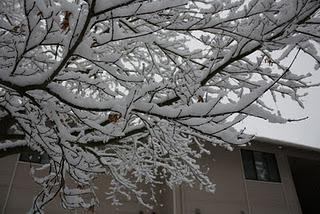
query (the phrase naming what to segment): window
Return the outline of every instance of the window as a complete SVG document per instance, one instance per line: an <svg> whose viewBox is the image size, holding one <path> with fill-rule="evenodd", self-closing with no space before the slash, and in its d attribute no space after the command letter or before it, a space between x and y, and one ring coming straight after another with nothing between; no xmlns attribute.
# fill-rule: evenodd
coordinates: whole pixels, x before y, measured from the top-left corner
<svg viewBox="0 0 320 214"><path fill-rule="evenodd" d="M274 154L256 151L246 150L241 149L241 155L242 157L244 170L246 179L263 181L280 182L282 182L281 181L277 164L276 159Z"/></svg>
<svg viewBox="0 0 320 214"><path fill-rule="evenodd" d="M28 162L43 164L49 163L49 158L47 154L46 153L40 154L39 152L30 150L25 152L20 153L19 161Z"/></svg>

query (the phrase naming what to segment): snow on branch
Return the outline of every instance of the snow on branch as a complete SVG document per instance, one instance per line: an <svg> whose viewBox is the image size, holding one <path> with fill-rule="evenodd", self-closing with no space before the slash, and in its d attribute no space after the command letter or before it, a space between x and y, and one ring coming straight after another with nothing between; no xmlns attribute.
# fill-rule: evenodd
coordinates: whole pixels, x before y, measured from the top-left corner
<svg viewBox="0 0 320 214"><path fill-rule="evenodd" d="M320 2L310 0L284 1L263 0L259 1L200 0L29 0L9 0L0 2L0 127L0 145L0 157L27 148L48 155L50 162L39 169L31 169L34 180L44 188L34 199L31 211L37 213L43 212L45 205L60 194L63 206L70 209L81 207L90 210L99 204L93 181L98 176L107 176L113 181L104 188L113 203L118 204L121 197L134 198L150 208L157 198L147 196L153 192L154 185L161 184L173 185L199 183L206 191L214 192L215 186L201 169L197 159L209 154L208 148L213 145L219 145L231 150L235 146L249 142L254 137L233 128L247 117L261 118L273 123L283 123L301 120L284 118L264 101L262 97L265 93L271 94L274 101L288 96L303 108L300 90L313 86L307 80L310 74L294 74L293 69L302 51L314 59L316 68L320 66L319 41L320 35L319 14ZM37 172L48 168L52 169L48 176L38 177ZM142 183L151 184L149 189L141 188Z"/></svg>

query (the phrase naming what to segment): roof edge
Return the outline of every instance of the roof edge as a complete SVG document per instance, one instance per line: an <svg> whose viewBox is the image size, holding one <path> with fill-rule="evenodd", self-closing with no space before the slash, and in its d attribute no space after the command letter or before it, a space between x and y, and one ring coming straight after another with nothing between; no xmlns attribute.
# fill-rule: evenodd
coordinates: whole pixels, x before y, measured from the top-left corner
<svg viewBox="0 0 320 214"><path fill-rule="evenodd" d="M287 146L295 148L307 150L312 151L320 152L320 148L315 147L311 146L305 145L300 144L287 141L280 140L264 137L260 137L258 136L253 139L253 141L255 141L269 143L282 146Z"/></svg>

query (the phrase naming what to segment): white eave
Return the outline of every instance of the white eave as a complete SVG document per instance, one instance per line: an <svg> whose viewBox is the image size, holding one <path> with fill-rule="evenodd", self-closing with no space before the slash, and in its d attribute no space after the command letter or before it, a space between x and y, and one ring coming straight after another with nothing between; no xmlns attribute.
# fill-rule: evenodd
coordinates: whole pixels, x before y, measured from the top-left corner
<svg viewBox="0 0 320 214"><path fill-rule="evenodd" d="M307 150L312 151L320 152L320 148L310 146L306 145L300 144L295 143L281 140L273 139L265 137L258 137L258 136L254 138L253 141L264 142L264 143L268 143L281 146L285 146L292 147L294 148Z"/></svg>

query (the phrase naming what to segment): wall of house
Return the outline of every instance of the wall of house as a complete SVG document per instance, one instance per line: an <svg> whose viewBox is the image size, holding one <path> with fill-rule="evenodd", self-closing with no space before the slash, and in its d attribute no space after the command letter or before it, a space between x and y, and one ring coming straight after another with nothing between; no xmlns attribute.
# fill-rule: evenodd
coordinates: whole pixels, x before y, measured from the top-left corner
<svg viewBox="0 0 320 214"><path fill-rule="evenodd" d="M9 189L12 182L12 180L11 180L15 172L14 173L15 164L17 160L17 156L16 155L12 155L10 156L9 156L1 158L0 167L0 212L3 213L3 210L8 200L7 199Z"/></svg>
<svg viewBox="0 0 320 214"><path fill-rule="evenodd" d="M31 207L33 200L33 198L40 190L38 186L33 180L29 174L30 172L30 164L17 162L16 169L14 174L12 178L12 183L11 188L9 192L8 199L5 209L5 213L26 213ZM51 211L51 213L60 213L64 211L59 204L59 200L57 197L52 203L48 205L47 209ZM2 167L2 162L1 165Z"/></svg>
<svg viewBox="0 0 320 214"><path fill-rule="evenodd" d="M293 148L289 146L282 146L261 142L256 142L244 149L254 150L271 153L274 153L278 164L281 181L280 183L251 180L245 179L243 169L240 148L236 148L233 152L231 152L219 147L212 147L210 150L212 155L202 160L202 165L210 168L209 175L216 185L216 190L215 194L205 193L195 188L184 186L180 188L181 196L178 200L182 208L175 213L180 214L197 214L197 212L203 214L218 214L222 213L239 214L302 214L294 184L288 160L288 156L300 157L310 159L320 159L319 152L309 151L301 149Z"/></svg>
<svg viewBox="0 0 320 214"><path fill-rule="evenodd" d="M9 156L1 159L0 164L0 213L5 214L20 214L27 213L32 205L33 199L41 189L34 181L30 174L30 164L25 162L17 161L19 156L15 155L13 156ZM95 213L122 214L139 214L139 212L143 210L143 214L150 214L154 212L158 214L161 207L165 212L166 209L173 210L172 206L166 206L161 200L162 198L168 201L172 198L168 197L162 197L159 191L159 203L155 205L153 210L151 211L133 199L129 201L126 197L121 198L122 206L113 206L110 200L106 200L107 195L105 193L108 189L108 185L110 182L110 177L104 176L98 176L100 177L94 181L98 189L96 193L100 201L99 207L95 208ZM49 203L45 208L47 214L67 213L84 214L92 213L85 209L69 211L61 207L60 199L58 195L54 200ZM149 196L146 196L146 202Z"/></svg>
<svg viewBox="0 0 320 214"><path fill-rule="evenodd" d="M227 151L223 148L219 147L210 147L211 155L201 159L201 166L205 172L209 168L208 174L216 185L216 192L213 194L204 192L196 185L192 188L185 185L180 187L176 187L172 192L167 186L159 186L158 202L155 207L154 211L147 210L136 201L128 201L124 200L124 205L119 207L110 205L110 201L103 200L107 197L104 193L110 180L106 177L100 177L96 181L97 185L101 191L96 191L100 200L100 207L96 209L96 213L104 213L107 211L111 214L137 214L142 210L147 214L154 212L157 214L200 214L219 214L223 213L234 214L302 214L292 177L288 160L288 156L304 158L309 159L320 160L319 152L315 152L293 148L289 146L281 146L260 142L244 148L246 149L274 153L278 164L281 179L281 183L267 182L249 180L245 179L244 174L240 149L236 148L233 152ZM2 211L5 203L6 205L4 213L26 213L32 204L33 196L39 191L39 187L37 186L29 175L29 163L17 162L17 156L10 156L1 159L0 164L0 207ZM54 201L50 203L46 209L48 214L63 213L89 213L84 210L73 212L69 212L61 208L58 196Z"/></svg>
<svg viewBox="0 0 320 214"><path fill-rule="evenodd" d="M201 191L199 188L192 188L184 186L182 188L182 196L181 201L183 209L181 214L192 214L196 213L196 209L200 210L201 214L223 213L234 214L239 214L241 211L248 214L248 207L246 199L245 186L243 179L242 167L238 152L230 152L220 147L215 147L211 149L211 154L210 158L201 159L201 164L206 171L206 168L210 168L208 174L216 185L216 190L214 194Z"/></svg>
<svg viewBox="0 0 320 214"><path fill-rule="evenodd" d="M229 152L219 147L211 148L211 157L202 160L202 165L211 169L208 174L216 185L216 190L214 194L206 193L195 188L185 187L187 186L182 187L182 195L181 202L183 205L183 210L180 214L193 214L200 210L201 214L212 213L228 213L232 214L235 213L239 214L241 211L247 213L248 207L246 200L245 185L243 182L242 167L238 152Z"/></svg>
<svg viewBox="0 0 320 214"><path fill-rule="evenodd" d="M285 147L279 147L278 145L266 144L258 143L260 144L254 144L251 149L275 154L276 159L278 164L281 181L281 183L266 182L256 181L252 181L246 180L248 187L249 196L248 198L251 209L251 213L254 214L274 213L275 214L302 214L301 210L295 189L287 157L287 152Z"/></svg>

